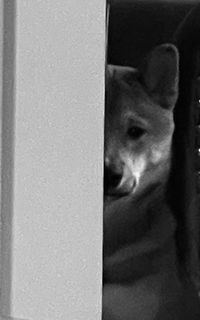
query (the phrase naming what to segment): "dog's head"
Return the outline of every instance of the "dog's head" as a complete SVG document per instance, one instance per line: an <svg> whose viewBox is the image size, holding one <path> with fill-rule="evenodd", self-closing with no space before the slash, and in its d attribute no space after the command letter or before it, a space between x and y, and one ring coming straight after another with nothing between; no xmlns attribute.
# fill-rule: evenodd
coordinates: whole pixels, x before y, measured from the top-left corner
<svg viewBox="0 0 200 320"><path fill-rule="evenodd" d="M174 129L173 115L173 111L178 95L178 53L176 47L170 44L165 44L155 48L147 58L141 70L131 68L108 65L106 71L106 98L105 121L105 140L104 163L104 192L106 200L114 200L120 197L138 194L150 184L155 182L166 183L170 167L171 145L172 137Z"/></svg>

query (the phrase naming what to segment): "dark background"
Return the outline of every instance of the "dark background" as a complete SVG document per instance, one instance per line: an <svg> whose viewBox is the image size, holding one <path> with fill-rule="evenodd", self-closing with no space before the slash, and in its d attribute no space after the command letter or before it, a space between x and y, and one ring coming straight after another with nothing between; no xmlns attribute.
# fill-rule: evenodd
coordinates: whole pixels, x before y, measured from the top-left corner
<svg viewBox="0 0 200 320"><path fill-rule="evenodd" d="M168 1L162 0L158 1L144 0L116 0L114 1L109 1L110 7L109 32L108 39L108 63L120 65L124 65L137 66L143 56L156 45L170 41L174 32L179 24L190 10L196 3L200 3L200 1L192 1L194 0L183 1L179 0L175 1Z"/></svg>

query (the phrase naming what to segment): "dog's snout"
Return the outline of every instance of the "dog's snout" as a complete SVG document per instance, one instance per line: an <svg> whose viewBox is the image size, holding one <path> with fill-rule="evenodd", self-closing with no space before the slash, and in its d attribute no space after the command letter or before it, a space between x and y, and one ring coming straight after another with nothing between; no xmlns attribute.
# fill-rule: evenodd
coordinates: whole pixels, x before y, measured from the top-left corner
<svg viewBox="0 0 200 320"><path fill-rule="evenodd" d="M125 196L130 194L132 192L136 185L136 181L131 171L127 165L123 164L116 166L110 163L108 165L105 161L104 164L104 196L119 197Z"/></svg>
<svg viewBox="0 0 200 320"><path fill-rule="evenodd" d="M108 166L104 166L104 193L107 194L111 193L117 188L121 181L122 177L122 172L118 172L112 168Z"/></svg>

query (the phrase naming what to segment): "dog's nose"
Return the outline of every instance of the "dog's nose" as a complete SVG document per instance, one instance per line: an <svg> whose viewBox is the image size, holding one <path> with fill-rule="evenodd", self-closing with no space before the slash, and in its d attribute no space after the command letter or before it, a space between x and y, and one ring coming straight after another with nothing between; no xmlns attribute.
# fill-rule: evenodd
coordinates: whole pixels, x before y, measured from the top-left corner
<svg viewBox="0 0 200 320"><path fill-rule="evenodd" d="M110 167L106 166L104 166L104 194L110 194L115 193L116 188L118 187L121 181L122 177L122 173L116 171Z"/></svg>

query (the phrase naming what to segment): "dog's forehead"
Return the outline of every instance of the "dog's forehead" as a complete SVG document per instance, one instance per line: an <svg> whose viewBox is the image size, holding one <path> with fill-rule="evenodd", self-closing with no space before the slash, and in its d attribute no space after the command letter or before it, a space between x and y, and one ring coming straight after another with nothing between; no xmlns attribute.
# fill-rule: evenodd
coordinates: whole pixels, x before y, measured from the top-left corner
<svg viewBox="0 0 200 320"><path fill-rule="evenodd" d="M143 86L138 80L138 70L128 67L122 67L109 65L107 71L106 98L106 122L112 122L112 124L120 122L122 123L128 119L145 119L152 122L152 123L156 122L163 123L163 125L168 123L168 119L171 119L171 111L164 109L152 100L152 99L148 94Z"/></svg>
<svg viewBox="0 0 200 320"><path fill-rule="evenodd" d="M135 107L136 109L149 97L145 94L144 90L138 80L138 74L139 74L138 70L130 67L125 67L109 65L107 69L106 76L107 77L106 84L106 101L107 115L119 112L122 107L124 112L126 108L127 109Z"/></svg>

